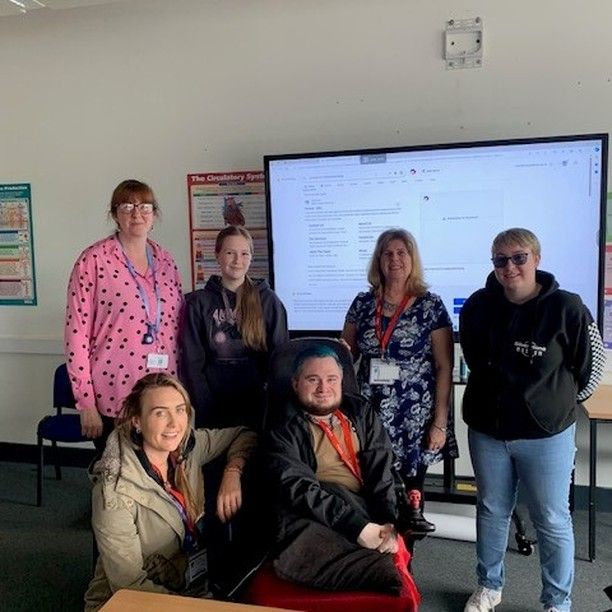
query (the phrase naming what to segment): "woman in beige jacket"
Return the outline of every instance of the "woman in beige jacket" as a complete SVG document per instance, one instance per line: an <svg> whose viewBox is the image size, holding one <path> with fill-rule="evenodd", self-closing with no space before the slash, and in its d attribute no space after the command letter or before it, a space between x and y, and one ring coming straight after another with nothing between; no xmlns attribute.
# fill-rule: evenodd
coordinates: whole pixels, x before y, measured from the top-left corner
<svg viewBox="0 0 612 612"><path fill-rule="evenodd" d="M119 588L207 596L205 548L201 544L200 520L203 516L204 492L201 466L225 453L227 461L217 500L217 514L222 521L227 521L239 510L242 500L240 477L245 464L255 445L255 434L242 427L213 430L192 430L193 414L187 393L176 379L166 373L148 374L138 382L124 403L123 421L110 436L103 456L93 467L92 524L100 553L93 578L85 596L85 611L98 610Z"/></svg>

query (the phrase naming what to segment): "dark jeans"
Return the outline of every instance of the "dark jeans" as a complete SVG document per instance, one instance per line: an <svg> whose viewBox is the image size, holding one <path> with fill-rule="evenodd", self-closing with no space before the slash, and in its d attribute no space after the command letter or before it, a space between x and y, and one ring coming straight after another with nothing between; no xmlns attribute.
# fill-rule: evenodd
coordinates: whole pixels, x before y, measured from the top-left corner
<svg viewBox="0 0 612 612"><path fill-rule="evenodd" d="M257 453L249 460L242 477L242 507L235 517L227 524L222 524L216 515L216 500L227 459L223 456L205 465L203 469L205 486L205 513L204 528L207 542L209 575L211 585L216 595L222 598L235 598L235 590L254 567L260 565L269 550L274 538L273 511L269 503L270 495L267 490L261 459Z"/></svg>

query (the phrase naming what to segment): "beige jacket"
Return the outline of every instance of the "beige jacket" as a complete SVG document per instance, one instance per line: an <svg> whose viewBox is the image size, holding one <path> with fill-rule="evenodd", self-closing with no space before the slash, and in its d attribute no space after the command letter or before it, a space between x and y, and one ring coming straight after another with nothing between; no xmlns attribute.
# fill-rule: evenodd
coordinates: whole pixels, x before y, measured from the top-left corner
<svg viewBox="0 0 612 612"><path fill-rule="evenodd" d="M186 559L181 546L185 533L182 520L168 493L146 473L126 436L116 430L109 436L103 456L93 467L92 524L100 555L97 562L93 578L85 595L85 608L87 612L98 610L117 590L124 588L165 593L181 591L184 587ZM203 510L203 482L201 466L227 451L228 460L240 456L246 458L252 451L256 442L255 434L242 427L214 430L194 430L195 444L186 461L186 468L192 491Z"/></svg>

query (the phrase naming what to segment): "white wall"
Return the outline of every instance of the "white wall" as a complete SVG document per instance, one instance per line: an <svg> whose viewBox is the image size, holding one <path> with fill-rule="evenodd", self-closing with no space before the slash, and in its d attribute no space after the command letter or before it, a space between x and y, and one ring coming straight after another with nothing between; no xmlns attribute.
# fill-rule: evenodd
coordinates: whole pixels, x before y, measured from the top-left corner
<svg viewBox="0 0 612 612"><path fill-rule="evenodd" d="M65 286L70 268L80 250L112 229L104 215L111 189L123 178L136 177L150 182L156 190L165 217L155 232L158 240L173 251L187 280L189 257L186 174L190 172L260 168L264 153L420 144L498 138L608 131L612 94L612 40L608 34L612 6L599 0L517 0L513 2L401 0L152 0L136 1L59 11L37 11L25 16L0 18L0 183L29 181L33 187L38 307L0 307L0 441L33 442L36 421L47 411L52 367L60 361ZM479 16L484 20L484 65L480 70L446 71L441 56L445 20ZM600 481L612 486L612 456L602 457L608 467ZM606 431L599 446L612 448L612 435ZM585 481L581 463L578 480Z"/></svg>

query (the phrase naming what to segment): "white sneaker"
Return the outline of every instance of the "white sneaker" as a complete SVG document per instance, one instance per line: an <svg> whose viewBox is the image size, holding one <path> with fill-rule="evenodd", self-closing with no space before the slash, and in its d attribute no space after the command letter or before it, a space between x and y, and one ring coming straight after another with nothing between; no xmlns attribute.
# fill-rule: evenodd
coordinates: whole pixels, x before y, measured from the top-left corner
<svg viewBox="0 0 612 612"><path fill-rule="evenodd" d="M494 612L496 606L501 603L502 595L501 591L494 590L479 586L472 594L468 600L464 608L464 612Z"/></svg>

